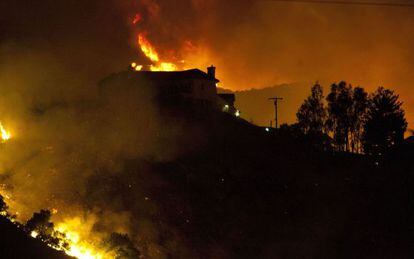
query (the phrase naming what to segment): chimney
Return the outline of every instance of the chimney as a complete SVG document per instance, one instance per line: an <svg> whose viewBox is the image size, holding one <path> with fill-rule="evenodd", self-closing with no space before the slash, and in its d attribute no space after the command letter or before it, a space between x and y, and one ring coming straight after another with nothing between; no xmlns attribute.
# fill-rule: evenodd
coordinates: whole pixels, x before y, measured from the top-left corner
<svg viewBox="0 0 414 259"><path fill-rule="evenodd" d="M216 67L214 67L213 65L207 68L208 73L207 73L210 79L216 79L215 73L216 71Z"/></svg>

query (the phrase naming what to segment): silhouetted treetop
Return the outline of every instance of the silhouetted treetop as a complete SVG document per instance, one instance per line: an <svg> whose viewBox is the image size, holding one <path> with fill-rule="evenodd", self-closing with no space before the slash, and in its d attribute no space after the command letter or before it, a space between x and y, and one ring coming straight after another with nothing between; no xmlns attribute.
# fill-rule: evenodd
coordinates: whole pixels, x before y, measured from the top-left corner
<svg viewBox="0 0 414 259"><path fill-rule="evenodd" d="M27 232L31 233L29 232L35 231L41 236L47 236L52 234L54 230L54 225L51 221L50 223L51 216L51 212L48 210L42 210L39 212L35 212L32 217L27 222L25 226Z"/></svg>
<svg viewBox="0 0 414 259"><path fill-rule="evenodd" d="M323 89L319 83L316 83L311 90L311 94L304 102L300 108L297 113L298 124L301 130L306 134L313 134L320 135L325 132L325 128L327 116L327 112L325 106L323 102L324 97L323 93Z"/></svg>
<svg viewBox="0 0 414 259"><path fill-rule="evenodd" d="M356 153L381 154L394 145L400 144L404 139L404 133L407 128L407 124L402 106L402 102L399 101L399 96L392 91L381 87L374 93L370 95L361 87L354 87L342 80L339 84L335 83L331 85L330 91L326 98L327 104L327 108L325 108L323 100L323 88L318 84L312 87L311 94L303 103L297 113L298 125L301 132L307 135L317 135L331 137L333 148L338 151L343 151ZM322 138L318 140L322 145Z"/></svg>
<svg viewBox="0 0 414 259"><path fill-rule="evenodd" d="M382 155L386 150L395 145L401 144L404 140L404 134L407 129L407 122L405 118L405 113L402 107L403 102L399 101L399 96L394 93L394 91L381 87L371 96L367 116L367 120L365 126L365 130L363 138L365 152L369 154L378 155Z"/></svg>
<svg viewBox="0 0 414 259"><path fill-rule="evenodd" d="M329 117L327 123L328 128L332 131L334 143L339 151L350 151L349 138L351 126L351 118L353 102L352 95L352 86L347 84L345 81L342 81L338 84L331 84L331 90L327 97Z"/></svg>

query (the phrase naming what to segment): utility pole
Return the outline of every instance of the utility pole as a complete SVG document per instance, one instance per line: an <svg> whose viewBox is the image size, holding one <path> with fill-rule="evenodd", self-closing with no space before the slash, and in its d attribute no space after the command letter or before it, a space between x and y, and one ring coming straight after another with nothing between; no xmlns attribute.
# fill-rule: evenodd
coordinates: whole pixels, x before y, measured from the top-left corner
<svg viewBox="0 0 414 259"><path fill-rule="evenodd" d="M278 126L278 102L284 99L279 97L273 97L275 98L271 98L267 99L270 100L274 101L275 109L275 127L277 130Z"/></svg>

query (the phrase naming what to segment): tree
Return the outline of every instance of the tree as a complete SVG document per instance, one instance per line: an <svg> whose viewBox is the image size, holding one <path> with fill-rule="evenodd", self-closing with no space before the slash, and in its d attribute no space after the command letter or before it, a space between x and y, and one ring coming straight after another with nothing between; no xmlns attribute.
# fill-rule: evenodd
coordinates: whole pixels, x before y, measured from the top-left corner
<svg viewBox="0 0 414 259"><path fill-rule="evenodd" d="M323 88L317 83L311 88L311 94L304 102L299 109L296 115L298 121L298 125L302 132L306 134L315 135L323 135L325 132L325 125L327 116L327 112L325 106L323 102L324 97L323 94Z"/></svg>
<svg viewBox="0 0 414 259"><path fill-rule="evenodd" d="M56 248L61 249L68 249L69 245L67 242L65 234L55 230L54 225L51 221L51 212L48 210L40 210L40 212L35 212L32 217L32 218L28 220L25 226L25 231L32 236L40 239L45 242L49 245Z"/></svg>
<svg viewBox="0 0 414 259"><path fill-rule="evenodd" d="M404 141L404 134L407 129L407 122L405 118L405 113L402 107L403 102L399 101L399 96L394 93L394 91L380 87L370 98L370 100L367 117L364 129L363 142L365 153L373 155L381 155L387 151L391 147L399 144Z"/></svg>
<svg viewBox="0 0 414 259"><path fill-rule="evenodd" d="M8 207L4 200L4 198L1 194L0 197L0 216L8 217L6 216L8 216L7 209L8 211Z"/></svg>
<svg viewBox="0 0 414 259"><path fill-rule="evenodd" d="M115 254L115 259L133 259L138 258L140 257L140 253L138 249L136 249L133 243L126 234L114 233L113 232L105 242L108 247L108 250L114 252Z"/></svg>
<svg viewBox="0 0 414 259"><path fill-rule="evenodd" d="M355 87L352 92L352 107L350 117L350 124L351 144L350 142L351 147L351 151L357 153L362 153L362 137L365 123L369 100L368 99L368 93L364 89L360 87Z"/></svg>
<svg viewBox="0 0 414 259"><path fill-rule="evenodd" d="M332 131L334 143L338 151L350 151L350 144L349 139L352 126L351 124L352 120L352 109L353 105L352 86L343 81L338 84L332 84L331 91L327 97L328 105L328 115L329 113L327 124L330 131Z"/></svg>
<svg viewBox="0 0 414 259"><path fill-rule="evenodd" d="M27 222L25 227L27 232L30 233L34 231L36 232L39 237L46 236L51 236L53 232L54 228L54 223L50 222L51 216L51 212L48 210L40 210L40 212L35 212L32 217Z"/></svg>

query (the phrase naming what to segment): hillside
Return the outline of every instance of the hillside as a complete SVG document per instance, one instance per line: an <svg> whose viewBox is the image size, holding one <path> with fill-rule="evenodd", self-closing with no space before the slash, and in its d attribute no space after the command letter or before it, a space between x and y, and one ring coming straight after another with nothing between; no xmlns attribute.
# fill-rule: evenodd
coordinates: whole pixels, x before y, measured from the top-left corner
<svg viewBox="0 0 414 259"><path fill-rule="evenodd" d="M414 169L407 156L393 155L380 168L372 161L361 156L317 152L308 145L305 139L296 138L289 133L271 133L225 114L213 114L209 116L191 116L191 121L204 130L206 142L195 150L170 162L133 161L130 165L130 172L135 168L150 167L156 176L162 179L163 184L150 190L151 195L164 212L156 218L178 231L183 239L183 245L197 258L412 258L414 251L412 244L413 208L410 204L412 193ZM171 258L184 258L177 250L171 253ZM406 146L409 151L413 154L413 146ZM397 150L395 154L409 152Z"/></svg>
<svg viewBox="0 0 414 259"><path fill-rule="evenodd" d="M412 205L412 192L414 185L414 169L411 159L414 154L413 144L408 144L393 151L378 165L368 158L356 155L324 152L314 149L308 140L289 131L270 132L226 113L208 111L186 106L187 109L163 109L166 126L172 121L183 127L178 138L163 138L161 148L167 150L174 146L180 150L173 150L176 155L167 159L149 156L125 160L122 171L112 174L101 171L90 177L85 192L85 206L95 206L109 211L130 208L130 213L137 219L136 232L142 239L139 248L145 257L154 258L267 258L412 258L414 254L412 243L414 224L414 209ZM1 255L7 258L64 258L58 253L51 251L38 241L25 236L17 229L6 222L0 222L2 237ZM153 250L145 241L157 242L157 250ZM137 200L137 193L145 193L145 199ZM156 226L158 232L154 233L149 224Z"/></svg>
<svg viewBox="0 0 414 259"><path fill-rule="evenodd" d="M10 222L4 218L0 217L0 257L2 258L25 259L23 258L40 259L46 258L51 259L67 259L72 258L65 255L61 252L59 252L50 248L39 240L30 237L15 225Z"/></svg>

